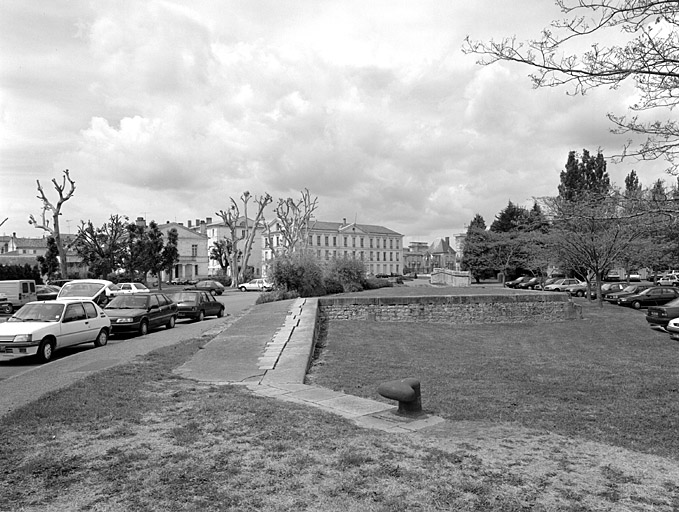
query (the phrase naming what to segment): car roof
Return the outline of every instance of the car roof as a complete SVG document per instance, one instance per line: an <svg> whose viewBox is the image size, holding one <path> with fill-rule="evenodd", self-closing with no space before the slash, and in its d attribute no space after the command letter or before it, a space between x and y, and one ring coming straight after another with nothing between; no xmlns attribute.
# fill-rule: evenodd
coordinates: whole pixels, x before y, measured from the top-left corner
<svg viewBox="0 0 679 512"><path fill-rule="evenodd" d="M77 280L72 280L64 284L68 284L89 283L106 285L110 284L114 284L112 281L99 279L75 279Z"/></svg>
<svg viewBox="0 0 679 512"><path fill-rule="evenodd" d="M76 302L89 302L94 304L93 300L86 298L70 297L72 298L62 298L46 300L33 301L26 304L40 304L45 303L66 304Z"/></svg>

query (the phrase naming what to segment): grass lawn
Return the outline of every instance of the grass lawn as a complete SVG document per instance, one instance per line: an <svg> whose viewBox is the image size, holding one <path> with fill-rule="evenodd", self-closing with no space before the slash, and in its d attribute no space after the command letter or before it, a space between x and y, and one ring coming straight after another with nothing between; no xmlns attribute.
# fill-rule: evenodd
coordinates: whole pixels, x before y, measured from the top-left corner
<svg viewBox="0 0 679 512"><path fill-rule="evenodd" d="M509 422L679 460L679 343L670 340L669 335L652 331L645 320L644 312L607 304L602 308L580 299L584 320L548 324L451 326L439 324L333 321L329 323L321 357L310 374L314 384L378 400L376 389L382 381L415 376L421 381L423 408L451 420Z"/></svg>
<svg viewBox="0 0 679 512"><path fill-rule="evenodd" d="M253 396L239 386L210 386L181 378L172 372L199 350L205 339L190 340L152 353L129 364L100 372L0 419L0 511L318 511L379 512L410 511L679 511L679 467L676 442L677 346L665 336L650 332L639 312L607 309L586 311L587 319L549 326L464 327L339 322L328 325L325 346L309 377L316 383L375 399L377 384L387 379L414 375L422 380L424 408L451 420L427 433L400 435L359 428L342 418L314 408Z"/></svg>

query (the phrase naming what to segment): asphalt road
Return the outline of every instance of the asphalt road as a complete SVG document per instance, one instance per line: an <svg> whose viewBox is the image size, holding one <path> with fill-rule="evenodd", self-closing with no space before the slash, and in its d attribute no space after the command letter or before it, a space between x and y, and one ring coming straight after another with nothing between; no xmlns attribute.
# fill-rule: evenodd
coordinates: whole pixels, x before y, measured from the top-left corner
<svg viewBox="0 0 679 512"><path fill-rule="evenodd" d="M127 362L139 355L143 355L155 349L174 344L184 340L221 331L234 319L254 305L258 293L229 292L217 298L225 304L227 316L223 318L209 317L202 322L187 320L178 320L174 329L163 328L153 331L145 336L117 335L110 338L106 346L97 349L90 343L75 347L68 347L56 352L54 360L46 364L38 364L30 357L0 362L0 417L14 409L31 402L49 391L63 388L92 373Z"/></svg>

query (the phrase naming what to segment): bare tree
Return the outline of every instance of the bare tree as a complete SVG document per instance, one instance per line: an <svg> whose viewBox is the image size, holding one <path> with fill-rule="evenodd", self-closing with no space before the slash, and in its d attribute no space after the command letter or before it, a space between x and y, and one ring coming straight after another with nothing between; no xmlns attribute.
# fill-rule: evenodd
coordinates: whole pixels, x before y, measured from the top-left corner
<svg viewBox="0 0 679 512"><path fill-rule="evenodd" d="M40 224L31 213L29 217L29 224L33 225L37 228L48 232L55 240L59 255L60 263L60 271L62 279L67 277L67 256L63 241L61 237L59 222L59 218L63 204L72 197L76 189L75 182L71 179L68 168L63 171L63 176L61 184L54 178L51 180L58 194L59 198L55 205L47 197L43 189L39 180L37 180L38 197L43 203ZM47 212L50 212L52 217L52 224L50 227L50 221L47 217Z"/></svg>
<svg viewBox="0 0 679 512"><path fill-rule="evenodd" d="M278 228L275 230L280 238L278 245L274 248L274 234L271 229L271 225L266 225L266 238L273 256L289 255L299 249L300 244L306 245L308 238L308 234L312 227L311 219L318 205L318 198L311 198L309 190L305 188L301 193L300 199L296 200L292 198L279 199L274 211Z"/></svg>
<svg viewBox="0 0 679 512"><path fill-rule="evenodd" d="M257 212L255 218L252 222L248 217L248 204L253 196L246 190L239 198L243 205L243 218L241 214L238 202L231 197L229 209L216 212L222 219L223 223L229 230L229 239L231 243L231 251L226 254L231 270L232 278L231 287L237 288L243 276L243 272L247 269L247 264L257 230L264 225L264 208L273 201L271 197L267 192L262 197L253 197L257 206ZM238 250L238 242L245 240L243 251ZM239 266L239 255L243 265Z"/></svg>
<svg viewBox="0 0 679 512"><path fill-rule="evenodd" d="M0 227L9 219L7 218L6 218L1 222L0 223Z"/></svg>
<svg viewBox="0 0 679 512"><path fill-rule="evenodd" d="M565 19L553 21L550 27L544 29L540 38L527 41L518 41L515 36L482 42L466 38L462 51L480 55L479 63L485 65L500 61L514 62L529 66L533 71L530 76L536 88L566 86L575 94L583 94L592 87L605 86L615 89L627 80L634 80L638 94L627 115L608 113L615 133L642 135L647 140L632 150L629 139L618 158L629 156L643 160L666 158L673 171L677 169L679 153L679 123L669 115L679 103L679 69L676 64L679 50L679 2L660 0L555 0L565 15ZM614 31L618 41L621 31L626 42L620 45L604 46L600 42L608 31ZM641 122L638 112L658 110L667 118ZM576 53L569 52L569 45L579 42L589 43L586 50Z"/></svg>

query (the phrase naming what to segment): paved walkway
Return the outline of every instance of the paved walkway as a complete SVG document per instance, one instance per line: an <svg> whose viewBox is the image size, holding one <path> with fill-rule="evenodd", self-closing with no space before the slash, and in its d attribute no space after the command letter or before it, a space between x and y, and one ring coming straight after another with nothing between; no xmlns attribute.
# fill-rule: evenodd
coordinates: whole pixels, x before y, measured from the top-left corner
<svg viewBox="0 0 679 512"><path fill-rule="evenodd" d="M208 343L189 361L176 370L180 376L198 381L219 384L241 384L260 396L317 407L342 416L351 420L360 426L391 432L412 432L444 422L442 418L425 414L413 418L396 414L397 406L319 387L303 384L313 351L318 303L316 299L298 299L258 305L236 320Z"/></svg>

